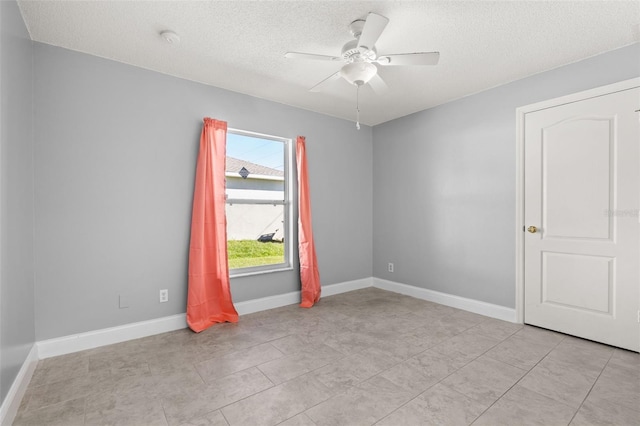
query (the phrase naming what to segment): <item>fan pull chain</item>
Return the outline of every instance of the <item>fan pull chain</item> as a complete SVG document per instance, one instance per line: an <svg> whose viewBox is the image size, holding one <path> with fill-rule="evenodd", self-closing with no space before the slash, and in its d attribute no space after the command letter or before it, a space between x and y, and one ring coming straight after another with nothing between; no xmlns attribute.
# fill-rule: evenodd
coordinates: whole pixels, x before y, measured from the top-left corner
<svg viewBox="0 0 640 426"><path fill-rule="evenodd" d="M356 125L357 130L360 130L360 125L359 118L360 114L359 105L359 93L360 85L356 85L357 88L356 101L357 118Z"/></svg>

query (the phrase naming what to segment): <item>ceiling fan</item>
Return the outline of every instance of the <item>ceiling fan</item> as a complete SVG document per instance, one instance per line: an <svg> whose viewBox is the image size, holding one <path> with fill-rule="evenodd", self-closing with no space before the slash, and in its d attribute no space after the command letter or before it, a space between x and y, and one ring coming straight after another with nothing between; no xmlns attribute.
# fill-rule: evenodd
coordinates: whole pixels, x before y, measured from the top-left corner
<svg viewBox="0 0 640 426"><path fill-rule="evenodd" d="M312 87L310 91L319 92L336 80L343 78L348 82L359 87L368 83L376 93L384 93L388 88L383 79L379 76L376 64L382 66L388 66L437 65L439 58L439 52L424 52L378 55L375 44L389 22L389 18L370 12L365 20L359 19L352 22L349 26L350 32L355 38L344 45L340 56L332 56L295 52L286 52L285 57L291 59L304 59L342 62L346 63L340 70Z"/></svg>

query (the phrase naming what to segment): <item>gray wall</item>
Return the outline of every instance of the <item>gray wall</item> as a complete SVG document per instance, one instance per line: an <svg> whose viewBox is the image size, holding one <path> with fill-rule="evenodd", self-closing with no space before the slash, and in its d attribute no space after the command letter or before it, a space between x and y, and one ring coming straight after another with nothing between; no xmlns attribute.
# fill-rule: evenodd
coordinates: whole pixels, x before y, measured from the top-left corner
<svg viewBox="0 0 640 426"><path fill-rule="evenodd" d="M357 131L353 123L51 46L35 43L35 177L37 278L36 289L36 339L41 340L185 312L187 288L187 263L191 208L196 157L203 116L208 116L227 121L230 127L294 139L299 134L307 137L313 220L322 284L327 285L371 276L372 178L371 127ZM299 290L298 270L258 276L232 279L232 295L236 302ZM158 289L169 288L169 303L158 304ZM130 308L118 309L118 295L126 295Z"/></svg>
<svg viewBox="0 0 640 426"><path fill-rule="evenodd" d="M373 228L373 272L375 277L509 307L515 307L515 145L515 109L520 106L640 76L640 44L630 46L508 84L374 127L373 134L374 223ZM395 262L395 273L387 272L387 262Z"/></svg>
<svg viewBox="0 0 640 426"><path fill-rule="evenodd" d="M34 310L34 251L33 162L32 99L33 47L15 1L0 1L0 216L0 404L4 401L8 391L35 341Z"/></svg>

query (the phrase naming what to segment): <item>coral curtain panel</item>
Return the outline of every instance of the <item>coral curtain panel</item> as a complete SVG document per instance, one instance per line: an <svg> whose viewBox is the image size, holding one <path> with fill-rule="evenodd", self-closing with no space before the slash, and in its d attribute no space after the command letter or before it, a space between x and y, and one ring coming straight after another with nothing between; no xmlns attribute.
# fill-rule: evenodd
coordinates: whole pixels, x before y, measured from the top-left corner
<svg viewBox="0 0 640 426"><path fill-rule="evenodd" d="M200 143L200 148L197 163L192 216L189 261L187 314L187 322L192 331L199 332L218 322L238 322L238 316L231 299L227 252L227 239L225 205L225 171L227 122L205 118Z"/></svg>
<svg viewBox="0 0 640 426"><path fill-rule="evenodd" d="M312 228L312 223L306 152L305 137L298 136L296 146L296 156L298 180L298 193L299 215L298 228L300 271L301 279L301 307L310 308L320 299L321 287Z"/></svg>

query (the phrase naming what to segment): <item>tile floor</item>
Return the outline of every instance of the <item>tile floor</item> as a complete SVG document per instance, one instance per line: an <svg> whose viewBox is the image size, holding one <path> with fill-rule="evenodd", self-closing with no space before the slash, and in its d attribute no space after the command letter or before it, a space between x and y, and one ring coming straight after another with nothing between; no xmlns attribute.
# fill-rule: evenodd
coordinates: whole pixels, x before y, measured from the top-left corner
<svg viewBox="0 0 640 426"><path fill-rule="evenodd" d="M539 425L640 425L640 355L634 353L532 327L510 323L372 288L324 298L312 310L291 306L244 316L238 324L221 324L199 334L182 330L40 361L15 420L14 425L298 425Z"/></svg>

